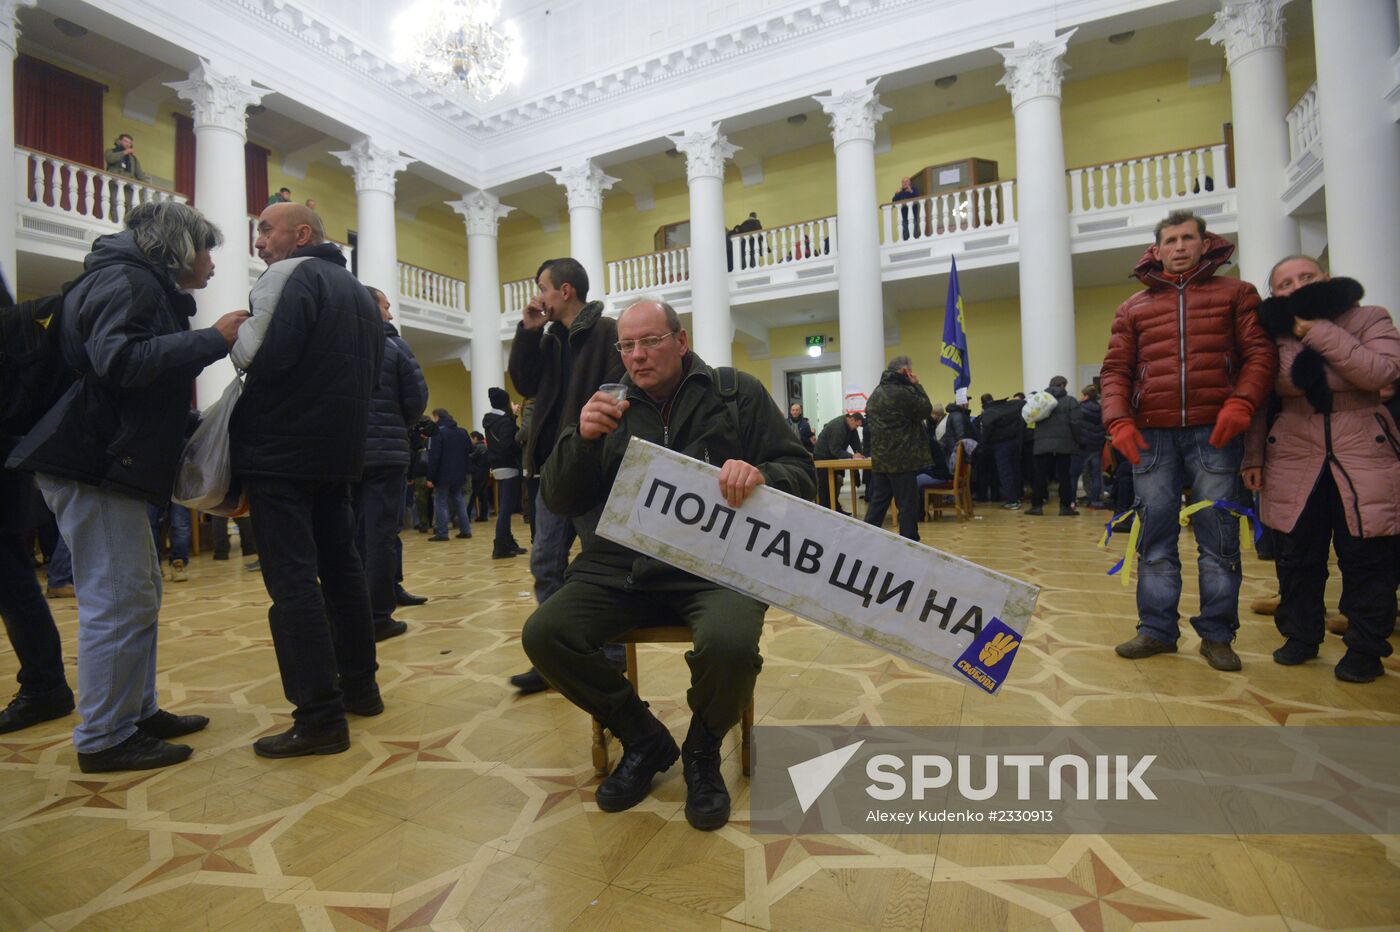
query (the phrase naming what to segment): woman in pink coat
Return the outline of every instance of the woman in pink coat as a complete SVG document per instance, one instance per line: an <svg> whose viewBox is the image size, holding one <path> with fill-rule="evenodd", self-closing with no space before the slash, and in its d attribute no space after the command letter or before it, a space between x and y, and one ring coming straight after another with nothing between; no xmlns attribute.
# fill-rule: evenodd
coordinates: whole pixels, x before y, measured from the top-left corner
<svg viewBox="0 0 1400 932"><path fill-rule="evenodd" d="M1274 266L1269 284L1273 296L1259 307L1260 321L1276 342L1279 358L1274 421L1256 417L1247 442L1243 473L1246 486L1261 491L1261 519L1278 533L1277 573L1281 597L1274 621L1287 641L1273 653L1278 664L1297 665L1317 656L1324 634L1324 591L1330 547L1335 544L1343 586L1339 610L1347 617L1346 652L1334 670L1338 679L1362 684L1382 674L1381 659L1393 651L1387 640L1395 625L1397 548L1400 539L1400 429L1381 403L1380 390L1400 377L1400 335L1385 308L1359 305L1364 290L1353 279L1330 279L1312 258L1291 256Z"/></svg>

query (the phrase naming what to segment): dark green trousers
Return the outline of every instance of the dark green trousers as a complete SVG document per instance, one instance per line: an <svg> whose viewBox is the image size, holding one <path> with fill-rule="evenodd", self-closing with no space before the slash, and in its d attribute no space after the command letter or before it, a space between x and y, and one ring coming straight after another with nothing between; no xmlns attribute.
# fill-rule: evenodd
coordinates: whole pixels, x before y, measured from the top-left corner
<svg viewBox="0 0 1400 932"><path fill-rule="evenodd" d="M751 698L762 663L758 645L766 606L749 597L717 586L688 592L631 592L576 580L569 581L528 618L522 632L522 645L537 670L564 696L604 724L626 742L629 722L639 702L625 675L607 661L601 649L604 644L634 628L656 625L684 625L692 630L693 648L684 655L691 669L691 687L686 695L691 709L711 733L724 734L737 723Z"/></svg>

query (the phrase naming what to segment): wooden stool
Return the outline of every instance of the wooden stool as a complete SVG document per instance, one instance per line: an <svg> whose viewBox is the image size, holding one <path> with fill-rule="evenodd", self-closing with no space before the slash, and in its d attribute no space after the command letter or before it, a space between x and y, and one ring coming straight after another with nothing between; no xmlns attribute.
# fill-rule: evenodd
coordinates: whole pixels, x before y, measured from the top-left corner
<svg viewBox="0 0 1400 932"><path fill-rule="evenodd" d="M658 626L633 629L615 639L615 643L626 645L626 674L634 690L640 695L636 644L642 643L692 643L691 629L684 626ZM592 725L592 752L595 771L600 776L606 775L610 769L606 734L603 724L594 718ZM752 695L741 717L741 761L743 774L748 777L751 773L751 747L754 716L754 705Z"/></svg>

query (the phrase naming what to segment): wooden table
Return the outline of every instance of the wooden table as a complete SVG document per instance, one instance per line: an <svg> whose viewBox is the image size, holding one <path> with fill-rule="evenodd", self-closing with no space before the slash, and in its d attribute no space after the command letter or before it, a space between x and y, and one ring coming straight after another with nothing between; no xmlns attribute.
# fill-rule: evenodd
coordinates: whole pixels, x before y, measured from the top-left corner
<svg viewBox="0 0 1400 932"><path fill-rule="evenodd" d="M837 508L837 498L835 477L837 470L847 470L850 474L851 515L855 516L857 508L857 499L856 478L859 471L871 469L871 462L869 458L859 457L859 458L814 460L816 469L825 471L829 492L829 502L832 509Z"/></svg>

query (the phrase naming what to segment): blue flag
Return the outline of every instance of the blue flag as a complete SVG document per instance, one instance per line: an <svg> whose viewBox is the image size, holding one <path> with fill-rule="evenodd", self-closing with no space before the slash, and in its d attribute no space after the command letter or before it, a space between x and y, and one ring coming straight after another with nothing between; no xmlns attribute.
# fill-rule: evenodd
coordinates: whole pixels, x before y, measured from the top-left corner
<svg viewBox="0 0 1400 932"><path fill-rule="evenodd" d="M954 390L964 395L971 382L970 364L963 310L963 306L955 260L953 258L945 309L945 318L939 362L955 371ZM965 397L959 396L960 403L965 403Z"/></svg>

